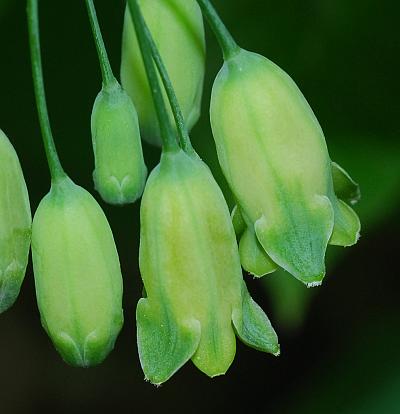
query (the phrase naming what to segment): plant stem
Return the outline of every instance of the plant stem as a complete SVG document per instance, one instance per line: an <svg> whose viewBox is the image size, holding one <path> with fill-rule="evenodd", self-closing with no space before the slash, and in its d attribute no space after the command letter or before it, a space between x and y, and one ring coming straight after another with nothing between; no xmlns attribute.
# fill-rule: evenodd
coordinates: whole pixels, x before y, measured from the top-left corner
<svg viewBox="0 0 400 414"><path fill-rule="evenodd" d="M41 58L40 43L39 21L38 12L38 0L28 0L27 7L29 38L33 79L38 115L42 133L42 137L52 181L65 176L66 175L62 167L58 156L53 137L50 124L47 107L45 93Z"/></svg>
<svg viewBox="0 0 400 414"><path fill-rule="evenodd" d="M99 25L95 8L93 0L86 0L86 3L90 22L96 47L101 70L103 83L104 88L117 82L113 74L112 70Z"/></svg>
<svg viewBox="0 0 400 414"><path fill-rule="evenodd" d="M151 48L148 41L145 28L145 23L137 0L128 0L128 3L132 19L135 29L149 83L152 94L156 112L159 123L164 150L169 151L175 151L179 149L179 146L175 136L175 132L171 125L169 115L163 98L161 86L159 83L157 72L151 54Z"/></svg>
<svg viewBox="0 0 400 414"><path fill-rule="evenodd" d="M226 27L212 4L209 0L197 0L198 3L203 13L215 35L218 41L223 52L223 56L225 60L229 59L237 53L240 49L239 47Z"/></svg>
<svg viewBox="0 0 400 414"><path fill-rule="evenodd" d="M194 152L186 126L182 112L173 86L164 63L148 27L144 21L144 28L151 51L153 59L156 65L164 86L176 124L181 148L188 153L192 153Z"/></svg>

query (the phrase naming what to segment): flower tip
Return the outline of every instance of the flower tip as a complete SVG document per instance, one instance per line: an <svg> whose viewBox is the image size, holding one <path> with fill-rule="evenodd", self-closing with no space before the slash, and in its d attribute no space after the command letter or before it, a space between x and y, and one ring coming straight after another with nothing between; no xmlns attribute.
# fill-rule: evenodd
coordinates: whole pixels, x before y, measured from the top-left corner
<svg viewBox="0 0 400 414"><path fill-rule="evenodd" d="M101 196L104 201L110 204L120 206L133 203L141 196L145 183L145 178L138 188L137 184L137 180L130 175L126 175L121 179L114 176L109 176L105 184L101 179L97 179L95 171L93 175L94 178L95 188Z"/></svg>
<svg viewBox="0 0 400 414"><path fill-rule="evenodd" d="M317 281L307 282L306 284L307 288L311 288L321 286L322 282L322 280L315 280Z"/></svg>
<svg viewBox="0 0 400 414"><path fill-rule="evenodd" d="M277 357L280 356L281 352L280 350L280 346L278 343L275 349L277 350L271 352L272 354L273 355Z"/></svg>

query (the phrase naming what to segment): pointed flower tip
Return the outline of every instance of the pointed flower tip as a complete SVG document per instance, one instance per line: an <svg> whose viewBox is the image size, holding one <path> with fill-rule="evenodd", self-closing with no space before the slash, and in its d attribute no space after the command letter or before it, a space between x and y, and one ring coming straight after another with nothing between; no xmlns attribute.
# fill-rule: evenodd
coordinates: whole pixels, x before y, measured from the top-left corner
<svg viewBox="0 0 400 414"><path fill-rule="evenodd" d="M147 178L147 168L145 173L141 179L141 184L137 185L137 178L130 175L126 175L121 179L114 176L109 176L107 186L103 182L97 183L95 172L93 175L94 176L95 188L99 193L104 201L112 205L121 206L133 203L139 199L143 192L146 176Z"/></svg>
<svg viewBox="0 0 400 414"><path fill-rule="evenodd" d="M321 286L322 284L322 280L316 280L318 281L308 282L306 284L307 288L311 288Z"/></svg>
<svg viewBox="0 0 400 414"><path fill-rule="evenodd" d="M207 375L211 378L214 378L222 376L226 374L226 370L222 372L219 372Z"/></svg>
<svg viewBox="0 0 400 414"><path fill-rule="evenodd" d="M275 348L275 352L274 350L270 353L273 353L271 354L277 357L278 355L279 357L281 353L280 346L278 343L276 347Z"/></svg>
<svg viewBox="0 0 400 414"><path fill-rule="evenodd" d="M154 378L153 380L146 376L144 378L145 382L149 382L152 385L157 388L160 388L166 380L162 380L158 378Z"/></svg>

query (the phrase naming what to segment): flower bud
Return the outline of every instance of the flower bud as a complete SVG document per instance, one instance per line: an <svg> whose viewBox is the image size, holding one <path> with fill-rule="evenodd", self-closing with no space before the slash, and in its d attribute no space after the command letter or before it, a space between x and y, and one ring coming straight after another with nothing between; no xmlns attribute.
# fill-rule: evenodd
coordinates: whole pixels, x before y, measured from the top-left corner
<svg viewBox="0 0 400 414"><path fill-rule="evenodd" d="M93 109L91 123L93 148L95 159L95 169L93 175L96 189L105 201L112 204L121 204L132 203L140 197L143 191L147 174L147 169L144 161L141 143L137 114L131 100L125 92L116 81L111 87L103 88L96 98Z"/></svg>
<svg viewBox="0 0 400 414"><path fill-rule="evenodd" d="M65 361L74 366L88 367L101 363L111 350L123 323L122 298L122 279L118 255L111 230L104 214L99 205L87 191L73 183L68 177L58 179L53 183L50 191L41 202L34 217L32 231L32 251L37 299L43 325L54 345Z"/></svg>
<svg viewBox="0 0 400 414"><path fill-rule="evenodd" d="M282 70L266 58L241 49L237 54L228 59L219 73L213 87L211 103L211 122L221 167L242 211L251 225L260 244L272 260L309 286L320 284L325 274L324 256L328 242L344 246L352 245L357 241L360 228L359 219L352 209L335 195L331 163L322 130L306 100L291 78ZM337 170L343 181L349 180L347 173Z"/></svg>
<svg viewBox="0 0 400 414"><path fill-rule="evenodd" d="M141 10L167 70L184 116L186 127L190 130L199 118L205 68L205 40L204 29L201 11L195 0L139 0ZM127 6L125 17L122 45L121 80L123 86L132 99L137 109L142 136L146 141L154 145L161 145L160 129L142 59L134 28L129 11Z"/></svg>
<svg viewBox="0 0 400 414"><path fill-rule="evenodd" d="M145 375L152 383L159 384L167 380L189 359L202 371L211 377L225 373L234 358L236 346L235 333L245 343L259 350L277 355L280 351L277 337L267 317L258 305L252 300L242 279L238 250L228 209L221 191L212 176L207 166L196 156L190 156L180 150L178 153L163 153L160 165L151 173L142 199L141 214L140 267L147 297L140 300L137 307L138 346L140 359Z"/></svg>
<svg viewBox="0 0 400 414"><path fill-rule="evenodd" d="M0 132L0 247L0 314L12 306L18 296L22 282L24 278L28 259L31 237L31 213L27 189L18 157L12 145L1 129Z"/></svg>

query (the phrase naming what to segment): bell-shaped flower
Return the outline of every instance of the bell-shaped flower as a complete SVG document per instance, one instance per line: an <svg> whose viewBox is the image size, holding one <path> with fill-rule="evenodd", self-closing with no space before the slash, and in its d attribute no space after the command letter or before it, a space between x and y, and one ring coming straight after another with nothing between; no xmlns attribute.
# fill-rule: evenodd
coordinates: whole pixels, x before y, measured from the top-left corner
<svg viewBox="0 0 400 414"><path fill-rule="evenodd" d="M186 127L190 130L197 121L200 115L203 83L205 68L205 40L204 27L201 12L196 0L139 0L141 10L167 70L177 96L186 123ZM121 79L123 86L132 99L138 112L140 126L143 138L148 142L155 145L161 145L160 129L142 59L134 28L128 7L126 7L122 44Z"/></svg>
<svg viewBox="0 0 400 414"><path fill-rule="evenodd" d="M50 191L41 202L35 214L32 229L32 250L37 300L43 326L47 332L56 348L66 362L75 366L87 367L101 363L112 349L123 323L122 298L122 279L118 255L111 230L103 211L91 195L84 189L76 185L67 176L54 181Z"/></svg>
<svg viewBox="0 0 400 414"><path fill-rule="evenodd" d="M349 247L358 240L360 228L359 218L345 201L355 201L359 195L356 185L344 170L331 162L321 127L306 100L292 79L281 69L263 56L239 49L237 53L230 56L225 62L214 83L211 102L211 122L220 164L241 211L248 230L244 231L240 244L245 244L244 250L253 249L256 238L268 256L267 260L280 266L309 286L319 285L325 274L324 256L328 243Z"/></svg>
<svg viewBox="0 0 400 414"><path fill-rule="evenodd" d="M156 385L165 382L183 365L191 358L196 367L211 377L225 373L233 361L236 347L235 334L246 344L259 350L277 355L279 351L277 336L264 312L251 298L243 281L235 234L227 206L221 191L208 168L197 156L178 151L163 153L160 165L150 174L142 199L141 214L140 266L145 288L146 297L140 300L137 307L137 334L140 359L146 378Z"/></svg>
<svg viewBox="0 0 400 414"><path fill-rule="evenodd" d="M0 314L12 306L18 296L22 282L24 278L28 259L31 237L31 213L28 192L18 157L12 145L1 129L0 132Z"/></svg>
<svg viewBox="0 0 400 414"><path fill-rule="evenodd" d="M96 189L105 201L112 204L121 204L132 203L140 197L143 191L147 175L147 170L144 160L141 143L137 113L129 96L115 80L111 85L104 87L97 97L94 104L91 121L92 139L95 161L95 168L93 175Z"/></svg>

